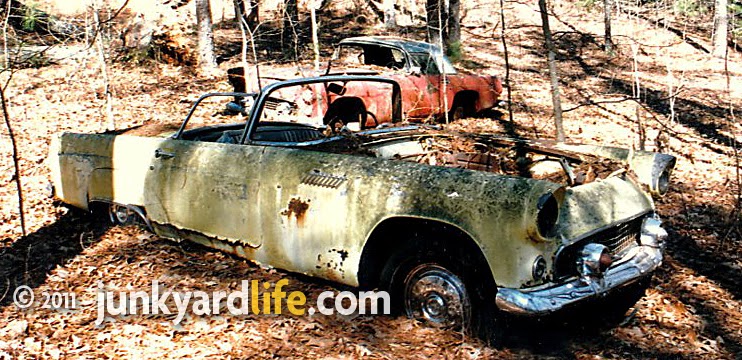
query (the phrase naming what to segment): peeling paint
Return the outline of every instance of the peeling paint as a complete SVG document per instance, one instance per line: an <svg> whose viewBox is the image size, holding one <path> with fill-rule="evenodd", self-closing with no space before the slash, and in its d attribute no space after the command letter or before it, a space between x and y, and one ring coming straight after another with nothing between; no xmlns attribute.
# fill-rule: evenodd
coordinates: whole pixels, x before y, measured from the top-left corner
<svg viewBox="0 0 742 360"><path fill-rule="evenodd" d="M306 213L309 208L309 202L312 200L303 201L299 198L292 198L289 202L286 209L281 213L282 216L286 216L287 218L291 218L292 214L296 219L298 226L303 226Z"/></svg>

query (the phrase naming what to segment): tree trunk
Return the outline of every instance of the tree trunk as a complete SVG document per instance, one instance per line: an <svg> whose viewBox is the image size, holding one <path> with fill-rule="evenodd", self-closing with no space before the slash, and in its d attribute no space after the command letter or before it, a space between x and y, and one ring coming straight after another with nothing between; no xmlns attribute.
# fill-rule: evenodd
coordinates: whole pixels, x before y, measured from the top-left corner
<svg viewBox="0 0 742 360"><path fill-rule="evenodd" d="M461 36L460 15L460 0L449 0L449 5L447 23L446 45L449 56L451 57L453 61L458 61L461 56L461 45L460 40Z"/></svg>
<svg viewBox="0 0 742 360"><path fill-rule="evenodd" d="M237 20L246 24L249 30L255 29L257 24L259 21L259 11L258 2L255 0L234 0L235 9L236 9L235 13L237 16Z"/></svg>
<svg viewBox="0 0 742 360"><path fill-rule="evenodd" d="M383 18L385 28L389 29L393 29L397 26L396 22L395 5L395 0L383 0L384 16L384 20Z"/></svg>
<svg viewBox="0 0 742 360"><path fill-rule="evenodd" d="M298 39L298 13L297 0L285 0L285 7L283 15L282 40L282 46L285 57L289 59L295 59L297 55Z"/></svg>
<svg viewBox="0 0 742 360"><path fill-rule="evenodd" d="M607 54L612 53L613 49L612 37L611 30L611 26L612 14L614 5L613 0L604 0L604 24L605 28L604 41L604 49Z"/></svg>
<svg viewBox="0 0 742 360"><path fill-rule="evenodd" d="M713 44L713 56L720 58L725 58L727 51L727 42L729 18L728 17L728 0L716 0L715 3L714 29Z"/></svg>
<svg viewBox="0 0 742 360"><path fill-rule="evenodd" d="M510 77L509 56L509 52L506 39L506 32L505 9L505 0L500 0L500 11L501 33L501 37L502 41L505 65L505 79L504 86L507 90L507 104L508 116L510 123L509 128L513 129L514 120L512 108L512 88L510 85Z"/></svg>
<svg viewBox="0 0 742 360"><path fill-rule="evenodd" d="M4 89L0 86L0 103L4 119L8 132L11 143L12 157L15 172L13 178L16 185L17 195L19 204L18 205L21 232L24 238L27 234L24 211L24 204L23 187L21 181L20 164L16 140L9 117L9 113L5 96Z"/></svg>
<svg viewBox="0 0 742 360"><path fill-rule="evenodd" d="M446 19L447 17L443 8L442 0L427 0L426 6L427 24L427 37L428 42L435 44L439 43L441 40L440 34L443 33L443 38L446 38L445 29L442 24L441 19Z"/></svg>
<svg viewBox="0 0 742 360"><path fill-rule="evenodd" d="M565 136L563 128L562 113L559 84L556 62L556 49L552 39L552 35L549 24L549 17L547 9L546 0L539 0L539 5L542 22L543 33L548 55L548 62L551 84L551 88L554 111L555 124L557 141L562 142L565 140Z"/></svg>
<svg viewBox="0 0 742 360"><path fill-rule="evenodd" d="M214 52L214 42L212 28L210 1L208 0L196 0L196 9L199 57L199 65L202 70L211 70L217 67L216 59Z"/></svg>

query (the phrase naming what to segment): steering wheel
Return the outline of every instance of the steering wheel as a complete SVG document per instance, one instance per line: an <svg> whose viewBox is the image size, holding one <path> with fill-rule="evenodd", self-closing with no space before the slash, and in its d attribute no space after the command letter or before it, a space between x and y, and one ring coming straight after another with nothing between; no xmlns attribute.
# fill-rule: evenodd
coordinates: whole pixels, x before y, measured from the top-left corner
<svg viewBox="0 0 742 360"><path fill-rule="evenodd" d="M375 128L379 126L379 122L378 119L375 114L367 110L365 112L374 122L374 126L373 124L372 128ZM362 122L361 127L362 130L368 128L366 125L366 120L365 118Z"/></svg>

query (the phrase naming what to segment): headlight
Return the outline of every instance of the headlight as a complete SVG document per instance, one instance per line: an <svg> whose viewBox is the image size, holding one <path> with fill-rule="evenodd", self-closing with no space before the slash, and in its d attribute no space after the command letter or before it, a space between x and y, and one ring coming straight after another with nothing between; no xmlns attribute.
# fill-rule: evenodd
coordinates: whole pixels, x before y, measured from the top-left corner
<svg viewBox="0 0 742 360"><path fill-rule="evenodd" d="M548 237L552 236L559 216L559 204L553 193L547 193L540 197L537 204L538 211L537 218L537 227L539 234L543 237Z"/></svg>
<svg viewBox="0 0 742 360"><path fill-rule="evenodd" d="M657 190L660 195L663 195L668 191L670 183L670 179L671 169L669 168L665 168L663 172L660 175L657 181Z"/></svg>
<svg viewBox="0 0 742 360"><path fill-rule="evenodd" d="M577 261L577 267L578 271L582 277L601 276L611 265L613 261L607 246L596 243L589 243L584 246L580 252Z"/></svg>
<svg viewBox="0 0 742 360"><path fill-rule="evenodd" d="M676 161L674 157L667 156L656 162L654 173L653 180L651 184L650 189L654 194L661 196L665 195L669 189L671 173L674 168Z"/></svg>
<svg viewBox="0 0 742 360"><path fill-rule="evenodd" d="M668 236L668 233L661 227L661 223L662 223L656 215L645 218L642 224L640 240L641 244L644 245L659 248L664 246L664 243Z"/></svg>

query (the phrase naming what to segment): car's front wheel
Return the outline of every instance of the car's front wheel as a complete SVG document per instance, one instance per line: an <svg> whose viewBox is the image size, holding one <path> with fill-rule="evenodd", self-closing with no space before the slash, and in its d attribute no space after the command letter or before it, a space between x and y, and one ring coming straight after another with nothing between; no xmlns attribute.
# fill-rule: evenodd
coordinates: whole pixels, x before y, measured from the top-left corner
<svg viewBox="0 0 742 360"><path fill-rule="evenodd" d="M447 269L435 263L426 263L415 266L406 276L403 285L404 310L408 317L418 319L435 325L459 328L467 325L471 318L471 304L465 284L460 277Z"/></svg>
<svg viewBox="0 0 742 360"><path fill-rule="evenodd" d="M462 329L493 343L499 341L501 331L497 319L497 311L494 299L496 288L493 283L485 281L484 274L489 272L489 268L472 260L474 256L458 251L448 251L434 247L426 247L420 248L412 247L397 253L389 259L382 273L382 283L389 290L393 306L396 312L430 325L458 330Z"/></svg>

